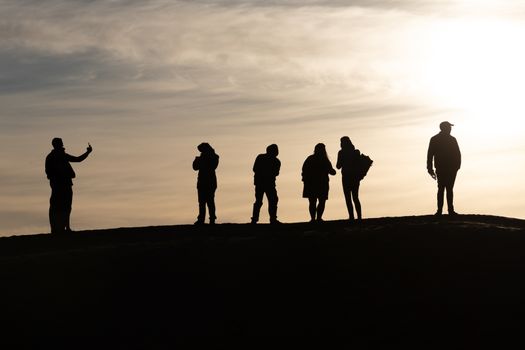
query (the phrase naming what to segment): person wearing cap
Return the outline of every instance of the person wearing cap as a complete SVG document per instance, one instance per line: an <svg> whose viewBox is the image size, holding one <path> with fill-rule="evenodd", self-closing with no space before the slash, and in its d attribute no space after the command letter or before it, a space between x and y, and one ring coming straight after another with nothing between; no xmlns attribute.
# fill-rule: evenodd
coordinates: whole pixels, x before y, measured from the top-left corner
<svg viewBox="0 0 525 350"><path fill-rule="evenodd" d="M209 143L202 143L196 148L202 153L194 159L192 166L194 170L198 171L198 175L197 186L198 194L199 212L197 220L195 223L196 225L204 223L206 212L206 205L208 208L209 220L210 224L214 224L216 219L216 210L214 198L217 187L217 180L215 171L219 163L219 157Z"/></svg>
<svg viewBox="0 0 525 350"><path fill-rule="evenodd" d="M278 145L272 144L266 147L266 153L257 156L253 166L255 191L255 201L253 208L251 222L252 224L256 224L259 219L259 215L263 202L263 198L265 194L268 200L268 210L270 219L270 223L275 224L281 223L277 219L277 211L278 197L276 189L276 178L279 174L281 165L280 161L277 157L279 153Z"/></svg>
<svg viewBox="0 0 525 350"><path fill-rule="evenodd" d="M73 195L72 188L73 184L72 179L76 176L70 162L83 162L93 150L89 142L86 152L79 156L73 156L66 153L61 138L54 138L52 141L53 150L47 155L45 163L45 170L47 177L50 181L51 193L49 213L49 219L52 233L60 234L58 233L72 232L70 225L70 217L72 206L72 199Z"/></svg>
<svg viewBox="0 0 525 350"><path fill-rule="evenodd" d="M450 135L453 124L449 123L447 120L439 124L441 132L432 137L429 144L427 155L427 169L432 178L437 180L438 185L437 200L437 211L435 215L439 216L442 215L444 200L444 193L447 192L447 202L449 215L456 215L453 203L453 189L455 182L457 173L461 166L461 153L456 138Z"/></svg>

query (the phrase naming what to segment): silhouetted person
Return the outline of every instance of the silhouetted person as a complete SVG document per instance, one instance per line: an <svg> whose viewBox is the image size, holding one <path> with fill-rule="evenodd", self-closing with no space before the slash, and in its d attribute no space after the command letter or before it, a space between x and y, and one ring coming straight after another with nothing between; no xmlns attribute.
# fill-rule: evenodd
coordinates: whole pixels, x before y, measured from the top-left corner
<svg viewBox="0 0 525 350"><path fill-rule="evenodd" d="M47 177L50 181L51 191L49 214L49 218L51 229L51 233L57 233L72 232L70 225L70 217L72 206L72 201L73 195L72 188L73 184L72 179L76 176L70 162L80 162L87 158L92 151L92 147L88 143L87 151L78 157L67 154L63 145L62 138L54 138L52 141L53 150L47 155L45 163L45 169Z"/></svg>
<svg viewBox="0 0 525 350"><path fill-rule="evenodd" d="M358 221L362 219L361 205L359 198L359 188L361 179L360 166L359 168L360 152L355 147L348 136L344 136L340 140L341 149L338 153L336 168L341 169L342 177L342 184L347 208L349 216L349 220L354 221L353 205L352 202L354 203Z"/></svg>
<svg viewBox="0 0 525 350"><path fill-rule="evenodd" d="M335 175L336 173L328 157L325 146L324 144L320 143L314 147L314 154L310 155L305 161L302 168L302 181L304 182L303 193L303 198L308 198L309 202L309 211L311 219L311 222L318 221L323 221L322 217L325 207L325 203L328 198L329 186L329 175Z"/></svg>
<svg viewBox="0 0 525 350"><path fill-rule="evenodd" d="M461 153L456 139L450 135L453 124L445 121L440 124L440 128L441 132L431 138L429 145L427 156L427 169L429 174L435 179L437 178L438 185L437 202L437 210L436 215L442 215L444 196L445 189L447 193L447 202L449 215L456 215L453 203L453 189L457 173L461 165ZM434 173L434 165L436 170Z"/></svg>
<svg viewBox="0 0 525 350"><path fill-rule="evenodd" d="M198 179L197 184L199 208L199 213L198 218L195 224L203 224L206 216L206 206L208 207L210 224L214 224L216 219L215 206L214 198L217 185L216 173L215 172L219 162L219 157L208 143L201 143L197 148L201 153L201 155L196 157L193 163L193 169L198 171Z"/></svg>
<svg viewBox="0 0 525 350"><path fill-rule="evenodd" d="M258 222L260 210L263 203L263 196L266 194L268 202L268 210L270 218L270 223L280 223L277 219L277 210L278 198L276 188L276 178L279 174L281 163L277 157L279 152L277 144L267 146L265 154L259 154L256 159L253 166L255 191L255 202L253 206L253 211L251 221L254 224Z"/></svg>

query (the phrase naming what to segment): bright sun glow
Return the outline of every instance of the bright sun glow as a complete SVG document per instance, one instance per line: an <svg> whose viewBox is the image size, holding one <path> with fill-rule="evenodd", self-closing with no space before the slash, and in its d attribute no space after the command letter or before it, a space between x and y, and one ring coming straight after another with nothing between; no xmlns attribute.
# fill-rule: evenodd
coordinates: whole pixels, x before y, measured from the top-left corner
<svg viewBox="0 0 525 350"><path fill-rule="evenodd" d="M525 113L525 105L523 97L523 87L525 83L525 47L520 43L525 34L525 28L522 24L505 22L482 20L467 20L439 22L432 27L430 39L426 44L428 54L424 68L425 85L432 96L441 105L462 110L471 124L475 124L478 131L489 132L515 133L523 128L522 118ZM494 124L502 125L499 130L494 130Z"/></svg>

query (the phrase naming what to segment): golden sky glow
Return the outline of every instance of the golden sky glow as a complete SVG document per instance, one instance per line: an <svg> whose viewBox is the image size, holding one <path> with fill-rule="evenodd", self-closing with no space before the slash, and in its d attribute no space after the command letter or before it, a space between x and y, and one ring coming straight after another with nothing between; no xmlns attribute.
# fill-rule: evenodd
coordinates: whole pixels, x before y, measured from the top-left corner
<svg viewBox="0 0 525 350"><path fill-rule="evenodd" d="M0 147L3 151L0 166L0 235L47 232L48 184L42 168L52 137L62 137L68 152L80 155L89 141L95 150L89 159L75 167L77 174L72 225L76 229L192 223L197 215L196 175L190 167L198 144L205 141L213 145L221 157L218 173L219 188L217 194L218 222L248 222L253 201L252 166L255 158L269 143L278 143L283 166L278 182L280 221L307 221L307 203L301 196L300 167L317 142L324 142L333 161L339 148L339 137L346 135L376 162L361 186L364 217L432 214L435 210L435 184L425 171L425 157L429 138L438 132L439 121L450 120L464 156L464 164L458 176L456 199L458 212L491 214L525 218L524 155L522 86L525 79L525 50L521 42L525 34L525 6L519 1L370 1L213 1L85 1L55 0L18 2L0 1ZM331 190L325 216L327 220L346 218L339 173L331 181Z"/></svg>

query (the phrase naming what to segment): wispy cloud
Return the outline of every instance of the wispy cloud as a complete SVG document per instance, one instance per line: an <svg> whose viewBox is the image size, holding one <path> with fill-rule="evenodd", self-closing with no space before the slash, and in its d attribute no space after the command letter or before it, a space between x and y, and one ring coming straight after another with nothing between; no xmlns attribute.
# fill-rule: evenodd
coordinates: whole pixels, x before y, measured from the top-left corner
<svg viewBox="0 0 525 350"><path fill-rule="evenodd" d="M303 214L297 211L301 184L298 174L303 158L310 153L314 143L324 140L333 154L337 149L338 138L343 133L354 137L378 159L375 171L395 172L395 159L381 155L389 154L394 143L406 159L418 158L427 141L416 134L404 139L396 134L419 127L426 120L436 121L452 113L446 108L425 103L416 71L424 53L426 23L440 18L480 12L518 18L525 7L518 2L491 8L469 1L367 1L312 0L272 1L204 0L198 1L0 0L0 149L14 150L3 158L2 177L1 207L15 203L10 212L0 216L10 222L0 228L0 233L27 232L27 227L40 227L45 231L48 189L42 167L51 137L62 136L70 153L81 153L89 140L96 150L81 168L75 189L84 196L74 203L76 219L85 227L162 224L169 220L188 223L194 215L194 174L190 167L197 143L209 140L221 154L219 201L222 218L242 222L252 202L251 165L253 159L269 142L278 142L282 149L283 171L280 181L286 184L281 197L284 220L299 220ZM394 208L386 204L408 195L394 193L386 200L383 195L397 182L423 181L415 175L406 179L387 177L370 181L376 194L371 196L375 215L387 215L409 207L411 203ZM332 210L334 217L343 215L343 205ZM416 190L415 201L427 193ZM341 203L341 196L334 196L334 203Z"/></svg>

